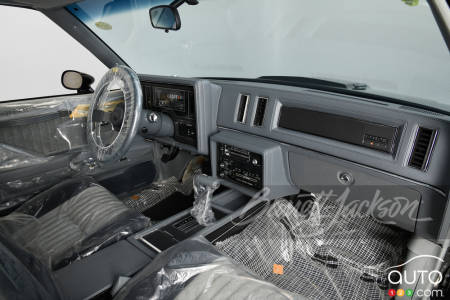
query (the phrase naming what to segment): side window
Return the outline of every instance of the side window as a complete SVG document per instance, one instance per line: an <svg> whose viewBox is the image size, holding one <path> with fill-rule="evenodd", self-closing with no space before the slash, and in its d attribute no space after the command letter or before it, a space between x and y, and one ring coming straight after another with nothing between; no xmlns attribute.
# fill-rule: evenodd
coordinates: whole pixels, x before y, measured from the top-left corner
<svg viewBox="0 0 450 300"><path fill-rule="evenodd" d="M0 26L2 33L0 51L0 87L0 102L10 100L69 94L74 92L62 87L60 79L63 71L69 69L77 70L92 75L96 79L93 88L107 69L96 57L58 26L40 12L34 10L0 5Z"/></svg>

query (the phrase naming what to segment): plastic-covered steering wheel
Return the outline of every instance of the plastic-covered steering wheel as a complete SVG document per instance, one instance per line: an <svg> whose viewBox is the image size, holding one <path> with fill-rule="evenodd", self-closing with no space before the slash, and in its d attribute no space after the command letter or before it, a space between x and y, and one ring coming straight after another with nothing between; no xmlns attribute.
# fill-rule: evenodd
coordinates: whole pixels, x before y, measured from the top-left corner
<svg viewBox="0 0 450 300"><path fill-rule="evenodd" d="M124 66L118 66L112 68L103 76L98 85L93 97L93 102L89 110L87 121L87 134L88 144L96 156L97 160L101 162L116 161L121 159L127 152L137 132L142 109L143 95L139 79L137 75L131 68Z"/></svg>

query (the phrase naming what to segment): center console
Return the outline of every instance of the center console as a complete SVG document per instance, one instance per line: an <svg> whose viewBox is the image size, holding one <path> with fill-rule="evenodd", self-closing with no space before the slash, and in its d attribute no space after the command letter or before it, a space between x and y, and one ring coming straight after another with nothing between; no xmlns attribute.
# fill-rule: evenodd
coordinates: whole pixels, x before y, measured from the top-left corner
<svg viewBox="0 0 450 300"><path fill-rule="evenodd" d="M190 237L201 230L205 227L197 223L194 217L188 212L186 212L168 224L161 227L153 231L139 237L139 240L151 248L158 253L159 253L184 240ZM226 215L223 211L213 208L213 211L217 220L219 220Z"/></svg>
<svg viewBox="0 0 450 300"><path fill-rule="evenodd" d="M280 144L271 140L255 136L224 129L211 137L211 158L214 177L221 179L221 184L228 187L239 191L249 196L253 196L258 192L264 189L265 198L272 199L284 196L298 193L299 189L291 183L288 171L288 162L286 157L281 148Z"/></svg>
<svg viewBox="0 0 450 300"><path fill-rule="evenodd" d="M193 236L206 228L205 226L199 224L191 214L191 207L169 218L158 223L150 228L143 231L137 234L133 237L134 243L137 247L152 251L155 253L159 253L184 240ZM226 190L212 196L212 208L217 222L242 207L248 202L249 198L241 193L233 190Z"/></svg>

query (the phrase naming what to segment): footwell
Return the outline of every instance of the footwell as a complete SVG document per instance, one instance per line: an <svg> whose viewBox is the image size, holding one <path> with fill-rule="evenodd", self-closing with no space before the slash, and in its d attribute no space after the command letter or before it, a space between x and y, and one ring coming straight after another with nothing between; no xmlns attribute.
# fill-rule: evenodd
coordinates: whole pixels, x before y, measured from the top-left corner
<svg viewBox="0 0 450 300"><path fill-rule="evenodd" d="M174 176L169 178L158 182L153 183L150 187L128 197L123 200L127 206L140 212L143 212L156 205L166 199L174 193L179 192L184 195L188 195L192 194L192 180L188 180L188 181L184 183L180 183Z"/></svg>
<svg viewBox="0 0 450 300"><path fill-rule="evenodd" d="M314 299L388 299L387 290L389 286L387 279L387 268L396 265L403 253L402 234L378 222L369 216L352 216L341 214L339 206L330 202L315 205L307 217L299 213L291 203L284 199L276 201L270 208L260 215L240 233L216 244L216 247L247 267L258 275L283 289Z"/></svg>

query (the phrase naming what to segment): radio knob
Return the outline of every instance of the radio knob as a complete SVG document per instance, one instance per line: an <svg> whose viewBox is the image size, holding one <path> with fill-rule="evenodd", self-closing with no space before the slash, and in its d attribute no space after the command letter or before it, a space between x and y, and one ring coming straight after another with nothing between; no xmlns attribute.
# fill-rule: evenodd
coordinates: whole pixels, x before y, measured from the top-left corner
<svg viewBox="0 0 450 300"><path fill-rule="evenodd" d="M219 166L222 168L226 167L225 166L225 164L223 161L222 164L221 162Z"/></svg>
<svg viewBox="0 0 450 300"><path fill-rule="evenodd" d="M252 163L254 166L258 165L258 160L256 159L254 159L253 158Z"/></svg>
<svg viewBox="0 0 450 300"><path fill-rule="evenodd" d="M230 156L230 154L229 150L225 149L224 153L226 156Z"/></svg>
<svg viewBox="0 0 450 300"><path fill-rule="evenodd" d="M219 175L219 177L225 177L225 173L221 172Z"/></svg>

